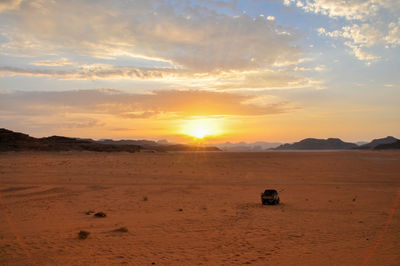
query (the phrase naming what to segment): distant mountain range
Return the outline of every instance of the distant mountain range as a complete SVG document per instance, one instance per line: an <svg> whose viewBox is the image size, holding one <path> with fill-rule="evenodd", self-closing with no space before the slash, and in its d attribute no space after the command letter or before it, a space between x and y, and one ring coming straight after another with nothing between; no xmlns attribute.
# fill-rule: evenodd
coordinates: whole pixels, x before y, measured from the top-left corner
<svg viewBox="0 0 400 266"><path fill-rule="evenodd" d="M319 139L313 138L307 138L295 143L288 143L284 144L275 142L258 142L248 143L244 142L234 143L228 142L214 145L224 151L243 152L257 152L269 150L342 150L365 149L398 149L399 140L393 137L389 136L385 138L375 139L369 143L364 141L357 142L355 143L345 142L338 138Z"/></svg>
<svg viewBox="0 0 400 266"><path fill-rule="evenodd" d="M224 151L241 152L258 152L277 147L283 143L267 142L263 142L259 141L259 142L248 143L244 142L235 143L227 142L219 144L213 144L222 150Z"/></svg>
<svg viewBox="0 0 400 266"><path fill-rule="evenodd" d="M142 150L147 151L222 151L253 152L271 150L349 150L359 149L361 150L370 149L377 150L400 149L400 140L396 138L389 136L385 138L375 139L368 143L363 142L362 146L354 143L344 142L340 139L336 138L321 139L311 138L304 139L298 142L282 144L280 143L260 142L248 143L244 142L234 143L227 142L213 146L192 145L178 144L172 144L165 140L158 141L144 140L119 140L103 139L98 141L90 139L72 138L60 136L54 136L42 138L35 138L26 134L15 132L5 129L0 129L0 151L23 151L27 150L36 151L66 151L71 150L109 152L137 152Z"/></svg>
<svg viewBox="0 0 400 266"><path fill-rule="evenodd" d="M340 139L336 138L321 139L309 138L291 144L287 143L272 149L275 150L340 150L363 149L398 149L398 144L399 140L393 137L389 136L388 137L379 139L375 139L369 143L364 144L360 146L354 143L344 142Z"/></svg>
<svg viewBox="0 0 400 266"><path fill-rule="evenodd" d="M338 149L342 150L349 149L353 149L358 147L359 146L353 143L344 142L341 140L337 138L319 139L312 138L308 138L292 144L284 144L279 146L274 150L334 150Z"/></svg>
<svg viewBox="0 0 400 266"><path fill-rule="evenodd" d="M5 129L0 129L0 151L66 151L71 150L86 151L109 152L137 152L142 150L157 151L221 151L217 147L213 147L178 144L169 144L162 141L161 142L157 142L145 140L123 140L119 141L107 140L96 141L91 139L86 139L72 138L60 136L54 136L42 138L35 138L25 134Z"/></svg>

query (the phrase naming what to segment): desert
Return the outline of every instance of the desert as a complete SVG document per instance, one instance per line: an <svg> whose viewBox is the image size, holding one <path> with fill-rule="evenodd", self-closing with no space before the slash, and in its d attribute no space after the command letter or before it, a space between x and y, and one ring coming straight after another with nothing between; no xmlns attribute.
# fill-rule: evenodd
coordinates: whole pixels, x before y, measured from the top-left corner
<svg viewBox="0 0 400 266"><path fill-rule="evenodd" d="M238 265L242 264L263 265L399 265L398 241L400 237L400 215L398 210L400 198L400 152L396 151L356 151L243 152L161 152L113 153L78 151L52 152L5 152L0 154L0 265ZM261 205L260 194L269 187L278 190L281 201L280 205ZM103 212L106 217L95 217L97 212Z"/></svg>
<svg viewBox="0 0 400 266"><path fill-rule="evenodd" d="M0 266L51 265L226 265L302 265L400 266L400 0L113 0L0 0Z"/></svg>

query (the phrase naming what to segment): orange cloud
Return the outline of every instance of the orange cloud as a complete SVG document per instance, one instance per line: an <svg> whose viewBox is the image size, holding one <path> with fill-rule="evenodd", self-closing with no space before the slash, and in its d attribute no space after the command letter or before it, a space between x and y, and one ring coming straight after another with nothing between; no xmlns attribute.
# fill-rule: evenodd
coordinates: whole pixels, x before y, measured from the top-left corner
<svg viewBox="0 0 400 266"><path fill-rule="evenodd" d="M156 91L151 94L140 94L128 93L112 90L76 90L78 91L40 92L16 92L3 94L0 100L0 109L1 113L24 115L28 116L37 115L44 115L50 111L54 113L61 112L89 114L107 114L131 119L135 119L157 117L161 118L170 116L174 117L203 116L255 116L273 114L286 112L295 108L286 102L276 102L264 104L257 102L255 105L252 100L257 97L224 92L200 91L195 90L187 91Z"/></svg>

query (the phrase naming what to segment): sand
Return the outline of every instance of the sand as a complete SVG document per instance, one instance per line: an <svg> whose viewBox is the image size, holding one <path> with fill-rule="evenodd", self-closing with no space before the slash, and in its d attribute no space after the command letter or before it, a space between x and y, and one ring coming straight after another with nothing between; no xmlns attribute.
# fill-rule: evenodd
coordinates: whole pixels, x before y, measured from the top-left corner
<svg viewBox="0 0 400 266"><path fill-rule="evenodd" d="M70 152L0 153L0 265L235 265L242 264L265 265L400 265L400 210L400 152L347 151L343 152L282 152L248 153L201 152L195 153L116 153ZM260 193L267 188L278 189L282 204L275 206L261 206ZM78 234L81 230L91 232L86 239L79 239ZM87 211L104 212L107 216L100 219Z"/></svg>

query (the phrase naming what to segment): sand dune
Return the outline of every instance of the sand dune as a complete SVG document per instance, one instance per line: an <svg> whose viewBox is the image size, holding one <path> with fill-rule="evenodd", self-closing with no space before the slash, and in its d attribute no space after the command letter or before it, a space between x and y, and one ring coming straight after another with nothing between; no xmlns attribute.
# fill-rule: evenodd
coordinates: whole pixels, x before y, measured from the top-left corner
<svg viewBox="0 0 400 266"><path fill-rule="evenodd" d="M0 265L153 265L235 265L239 264L276 265L399 265L400 213L398 209L400 197L400 152L347 151L343 152L278 152L256 153L118 153L72 152L0 153ZM260 193L267 188L276 188L279 192L282 204L275 206L261 206ZM78 234L82 230L91 233L85 240L79 239ZM108 215L98 219L92 213L101 211ZM117 230L124 226L129 231Z"/></svg>

